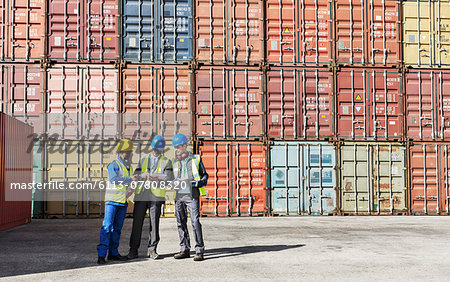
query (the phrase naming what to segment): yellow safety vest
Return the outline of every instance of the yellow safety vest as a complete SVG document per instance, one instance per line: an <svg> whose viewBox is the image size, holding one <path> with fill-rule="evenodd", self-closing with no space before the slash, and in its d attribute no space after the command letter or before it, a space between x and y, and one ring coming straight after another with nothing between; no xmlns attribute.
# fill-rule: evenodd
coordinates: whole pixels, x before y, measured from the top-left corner
<svg viewBox="0 0 450 282"><path fill-rule="evenodd" d="M127 187L123 185L119 184L114 185L108 189L106 189L105 196L105 202L109 201L119 203L126 203L127 201L126 194L127 196ZM130 177L130 172L132 171L132 167L130 165L130 171L128 171L128 170L124 164L118 160L114 160L119 167L119 176L122 177Z"/></svg>
<svg viewBox="0 0 450 282"><path fill-rule="evenodd" d="M198 181L201 179L199 173L200 156L198 155L194 155L191 161L192 167L192 172L194 180ZM173 166L174 172L178 173L179 169L180 169L179 164L180 166L180 161L176 159L175 159L173 163ZM199 191L201 196L206 196L206 191L205 187L198 187ZM179 177L179 175L176 176Z"/></svg>
<svg viewBox="0 0 450 282"><path fill-rule="evenodd" d="M163 164L166 159L168 162L168 159L162 155L160 155L160 156L156 165L156 166L151 173L164 173L164 169ZM152 184L151 187L150 185L151 191L154 196L164 198L165 196L165 189L159 188L161 187L154 187ZM141 172L146 172L148 169L150 160L150 156L147 156L143 161ZM142 185L139 185L136 192L137 196L140 193L142 189Z"/></svg>

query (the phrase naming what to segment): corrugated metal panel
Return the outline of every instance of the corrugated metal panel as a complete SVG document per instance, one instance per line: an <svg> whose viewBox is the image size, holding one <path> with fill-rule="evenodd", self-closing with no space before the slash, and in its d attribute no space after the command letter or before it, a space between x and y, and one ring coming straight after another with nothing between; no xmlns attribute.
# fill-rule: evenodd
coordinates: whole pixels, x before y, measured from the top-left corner
<svg viewBox="0 0 450 282"><path fill-rule="evenodd" d="M449 214L450 202L449 204L450 196L449 198L450 189L449 185L450 181L449 165L450 145L447 143L422 143L410 147L410 164L411 202L411 210L413 214Z"/></svg>
<svg viewBox="0 0 450 282"><path fill-rule="evenodd" d="M296 138L322 140L332 137L334 124L334 106L332 93L333 85L331 72L318 69L305 69L301 70L279 69L272 68L267 74L267 115L268 133L269 137L279 138L283 139Z"/></svg>
<svg viewBox="0 0 450 282"><path fill-rule="evenodd" d="M263 19L264 1L254 0L199 0L195 2L196 4L196 59L201 62L206 62L212 64L222 64L226 63L243 64L258 64L264 57L264 30Z"/></svg>
<svg viewBox="0 0 450 282"><path fill-rule="evenodd" d="M16 183L23 183L27 184L32 182L32 166L33 158L32 151L28 151L31 140L32 129L31 127L4 114L0 114L0 154L0 230L26 223L31 222L31 199L32 191L29 189L13 190L11 184Z"/></svg>
<svg viewBox="0 0 450 282"><path fill-rule="evenodd" d="M48 54L51 59L60 62L68 62L95 61L100 62L113 61L119 59L119 32L120 28L119 23L119 2L116 0L49 0L48 22L49 26L48 45Z"/></svg>
<svg viewBox="0 0 450 282"><path fill-rule="evenodd" d="M118 134L118 70L106 65L63 65L53 67L48 70L48 88L47 92L48 118L47 131L49 135L57 134L54 136L61 139L78 138L82 137L89 139L98 138L96 139L115 138Z"/></svg>
<svg viewBox="0 0 450 282"><path fill-rule="evenodd" d="M325 142L275 142L270 151L270 159L272 198L272 213L277 214L299 215L303 214L320 215L330 214L336 210L336 175L335 171L336 159L336 154L335 147Z"/></svg>
<svg viewBox="0 0 450 282"><path fill-rule="evenodd" d="M350 214L395 214L407 212L406 163L406 148L400 145L393 143L344 143L340 148L340 187L341 199L340 208L342 212Z"/></svg>
<svg viewBox="0 0 450 282"><path fill-rule="evenodd" d="M206 142L198 149L206 169L209 175L208 183L206 189L208 194L206 198L201 198L200 210L202 215L211 216L224 216L259 215L268 213L267 193L266 162L266 148L263 143L255 142Z"/></svg>
<svg viewBox="0 0 450 282"><path fill-rule="evenodd" d="M401 86L401 74L395 71L368 69L351 69L353 70L337 72L337 99L339 115L337 119L338 123L338 136L344 138L358 140L401 140L403 133L403 106Z"/></svg>
<svg viewBox="0 0 450 282"><path fill-rule="evenodd" d="M1 106L0 111L16 118L34 127L34 132L38 134L42 133L44 129L43 119L42 115L44 111L43 107L44 101L43 85L44 74L42 70L39 66L31 65L0 65L0 76L1 82L0 86L1 96Z"/></svg>
<svg viewBox="0 0 450 282"><path fill-rule="evenodd" d="M43 153L44 147L39 141L35 141L33 145L33 183L43 183ZM44 194L42 189L34 189L32 192L32 196L33 200L32 205L32 217L42 217L43 215Z"/></svg>
<svg viewBox="0 0 450 282"><path fill-rule="evenodd" d="M0 18L1 22L0 24L1 28L0 59L9 61L28 62L39 61L44 55L44 0L16 0L14 1L3 1L0 5L1 13Z"/></svg>
<svg viewBox="0 0 450 282"><path fill-rule="evenodd" d="M266 25L267 32L266 37L267 60L271 63L283 65L297 64L308 65L320 65L331 64L332 60L331 37L332 32L331 9L331 1L327 0L305 0L301 1L279 0L268 0L266 3L267 14Z"/></svg>
<svg viewBox="0 0 450 282"><path fill-rule="evenodd" d="M198 137L228 139L226 138L241 139L251 139L262 137L264 133L264 122L262 80L262 72L256 69L218 68L198 69L195 74L196 84L196 133Z"/></svg>
<svg viewBox="0 0 450 282"><path fill-rule="evenodd" d="M340 63L354 65L362 65L360 64L386 66L400 63L401 48L399 27L400 15L400 1L396 0L335 0L336 50L336 61Z"/></svg>
<svg viewBox="0 0 450 282"><path fill-rule="evenodd" d="M427 70L417 71L406 72L406 106L407 128L407 135L410 139L427 141L434 140L449 140L450 136L450 88L447 86L450 85L450 71L431 71Z"/></svg>
<svg viewBox="0 0 450 282"><path fill-rule="evenodd" d="M192 0L173 1L163 0L154 1L130 0L126 0L123 4L123 19L122 38L123 58L128 61L135 63L181 63L189 61L192 57Z"/></svg>
<svg viewBox="0 0 450 282"><path fill-rule="evenodd" d="M170 139L176 134L182 133L188 136L192 135L191 86L191 71L186 68L175 67L171 66L130 66L122 70L123 113L122 136L134 139L147 139L154 134L158 134Z"/></svg>

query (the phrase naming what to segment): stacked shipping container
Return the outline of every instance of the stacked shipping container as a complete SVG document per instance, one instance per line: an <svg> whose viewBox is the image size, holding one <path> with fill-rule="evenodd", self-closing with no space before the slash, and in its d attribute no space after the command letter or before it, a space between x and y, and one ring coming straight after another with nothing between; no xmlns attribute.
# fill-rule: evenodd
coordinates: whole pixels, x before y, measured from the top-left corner
<svg viewBox="0 0 450 282"><path fill-rule="evenodd" d="M449 134L447 82L450 78L448 63L448 30L450 7L445 1L355 0L175 1L53 1L4 2L2 21L1 69L2 111L32 125L36 134L45 133L35 144L36 151L34 165L36 182L57 179L88 181L106 177L106 164L115 155L109 151L110 139L131 138L139 144L149 142L152 134L161 134L169 141L178 132L193 137L193 151L201 154L209 172L208 196L201 200L202 215L217 216L276 214L298 215L303 214L448 214L449 203L446 156ZM52 216L99 216L102 208L98 195L65 195L61 202L44 205L46 214ZM73 151L68 148L71 140L81 140ZM103 153L89 152L88 148L101 148Z"/></svg>

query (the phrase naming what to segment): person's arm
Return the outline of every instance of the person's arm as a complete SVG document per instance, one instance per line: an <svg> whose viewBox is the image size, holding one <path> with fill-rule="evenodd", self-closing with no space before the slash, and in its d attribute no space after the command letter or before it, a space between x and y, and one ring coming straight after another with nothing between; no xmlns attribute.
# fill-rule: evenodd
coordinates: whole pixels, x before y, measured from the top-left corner
<svg viewBox="0 0 450 282"><path fill-rule="evenodd" d="M199 173L200 179L197 183L196 187L203 187L207 185L207 181L209 176L207 172L201 159L200 161L199 166Z"/></svg>
<svg viewBox="0 0 450 282"><path fill-rule="evenodd" d="M126 184L131 182L133 178L129 177L123 177L119 176L119 169L120 169L116 162L112 162L108 167L108 174L110 183L112 183L112 185L115 181L118 184Z"/></svg>
<svg viewBox="0 0 450 282"><path fill-rule="evenodd" d="M166 165L163 172L165 176L164 181L172 181L174 179L174 175L173 171L172 162L169 160Z"/></svg>

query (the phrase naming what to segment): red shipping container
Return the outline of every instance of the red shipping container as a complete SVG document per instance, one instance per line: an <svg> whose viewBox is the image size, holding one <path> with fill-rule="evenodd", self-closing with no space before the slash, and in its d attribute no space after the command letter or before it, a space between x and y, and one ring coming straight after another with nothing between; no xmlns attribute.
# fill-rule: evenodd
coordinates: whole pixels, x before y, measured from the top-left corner
<svg viewBox="0 0 450 282"><path fill-rule="evenodd" d="M344 64L358 65L386 66L399 64L401 60L401 44L400 25L401 21L400 12L400 0L335 0L336 48L336 62Z"/></svg>
<svg viewBox="0 0 450 282"><path fill-rule="evenodd" d="M228 68L211 68L197 70L195 74L196 80L196 89L195 93L197 102L195 114L196 114L196 132L197 136L202 138L239 139L251 139L263 137L264 131L264 121L262 79L262 72L256 69L244 68L246 69Z"/></svg>
<svg viewBox="0 0 450 282"><path fill-rule="evenodd" d="M31 208L32 190L28 189L28 185L32 183L33 159L32 150L28 150L32 144L32 128L29 126L11 117L4 114L0 114L0 187L0 230L2 230L26 223L31 222ZM22 188L25 183L27 189L17 189L16 183Z"/></svg>
<svg viewBox="0 0 450 282"><path fill-rule="evenodd" d="M337 135L342 138L357 140L401 140L402 136L403 122L403 106L401 90L401 74L395 71L382 70L378 69L350 69L352 70L338 72L337 75L338 130Z"/></svg>
<svg viewBox="0 0 450 282"><path fill-rule="evenodd" d="M267 60L271 63L283 65L290 65L294 64L303 65L327 65L332 63L332 39L331 37L332 31L331 11L332 5L330 0L305 0L301 1L279 0L268 0L266 3L267 22L266 27L266 40Z"/></svg>
<svg viewBox="0 0 450 282"><path fill-rule="evenodd" d="M48 54L51 59L60 62L85 62L89 61L102 62L114 61L119 59L120 30L119 19L119 2L116 0L106 0L102 1L98 0L89 1L71 0L50 0L49 5L48 26L49 24L48 47Z"/></svg>
<svg viewBox="0 0 450 282"><path fill-rule="evenodd" d="M213 64L222 64L226 63L241 64L257 64L264 59L264 39L263 18L264 2L257 0L206 0L195 0L196 16L196 42L197 46L196 57L198 61Z"/></svg>
<svg viewBox="0 0 450 282"><path fill-rule="evenodd" d="M406 73L406 104L407 126L407 137L411 139L427 141L434 140L450 140L450 87L450 71L445 71L415 70Z"/></svg>
<svg viewBox="0 0 450 282"><path fill-rule="evenodd" d="M119 136L118 127L118 70L110 66L102 65L63 65L53 67L48 69L47 118L47 133L61 139L74 138L96 139L115 138Z"/></svg>
<svg viewBox="0 0 450 282"><path fill-rule="evenodd" d="M268 211L267 165L266 161L267 157L267 151L263 143L255 142L204 142L199 148L199 152L202 158L203 163L209 176L208 183L206 187L207 193L206 197L201 198L200 211L202 215L211 216L226 216L257 215L266 214Z"/></svg>
<svg viewBox="0 0 450 282"><path fill-rule="evenodd" d="M450 202L450 172L449 168L450 160L450 143L424 143L422 144L416 144L410 148L410 161L411 205L411 210L413 214L449 214Z"/></svg>
<svg viewBox="0 0 450 282"><path fill-rule="evenodd" d="M267 73L267 121L269 137L285 139L304 139L321 140L330 138L333 133L334 117L333 119L334 106L332 92L332 80L333 74L327 70L313 69L292 70L271 68Z"/></svg>
<svg viewBox="0 0 450 282"><path fill-rule="evenodd" d="M44 132L43 114L44 110L43 106L44 102L44 95L42 87L44 78L44 72L39 66L31 65L15 65L0 65L0 77L1 81L0 90L2 94L0 98L1 104L0 112L10 115L34 127L34 133L39 134Z"/></svg>
<svg viewBox="0 0 450 282"><path fill-rule="evenodd" d="M39 61L44 55L44 0L16 0L14 1L4 1L0 5L2 12L0 13L1 29L2 36L1 37L0 56L2 61L7 61L30 62Z"/></svg>
<svg viewBox="0 0 450 282"><path fill-rule="evenodd" d="M184 67L162 66L130 66L122 70L123 115L122 134L124 137L136 139L147 139L154 134L158 134L171 139L175 134L182 133L188 136L192 134L191 88L191 71Z"/></svg>

